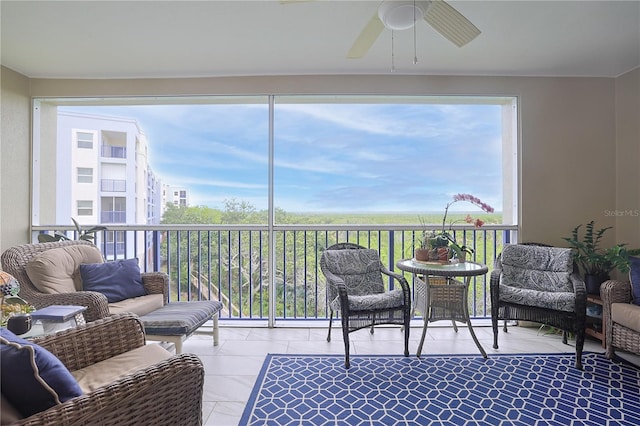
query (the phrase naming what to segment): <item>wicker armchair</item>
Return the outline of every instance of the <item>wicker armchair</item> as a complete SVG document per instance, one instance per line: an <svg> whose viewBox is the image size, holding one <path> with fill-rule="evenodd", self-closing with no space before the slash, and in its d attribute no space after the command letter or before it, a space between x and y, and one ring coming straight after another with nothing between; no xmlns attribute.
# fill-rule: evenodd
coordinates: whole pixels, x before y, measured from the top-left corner
<svg viewBox="0 0 640 426"><path fill-rule="evenodd" d="M340 312L345 350L345 367L350 368L349 353L349 333L364 328L371 327L371 334L374 330L373 326L381 324L398 324L404 326L404 355L409 356L408 346L411 312L410 291L408 283L402 275L391 272L381 262L378 252L355 244L341 243L328 247L321 255L320 266L326 278L330 313L327 341L331 341L331 328L334 311ZM400 288L387 292L383 279L383 274L398 281Z"/></svg>
<svg viewBox="0 0 640 426"><path fill-rule="evenodd" d="M632 290L629 282L614 280L604 282L600 289L600 293L603 305L603 322L605 326L606 355L609 359L614 357L616 348L636 354L640 355L640 322L640 306L631 304L632 296ZM627 324L623 324L615 320L617 319Z"/></svg>
<svg viewBox="0 0 640 426"><path fill-rule="evenodd" d="M498 349L498 320L504 320L504 332L507 332L506 320L514 320L531 321L548 325L563 330L563 343L567 344L567 333L574 333L576 337L576 368L582 369L581 357L585 338L586 308L586 290L584 282L577 273L570 249L528 244L513 244L505 246L503 251L498 257L490 279L491 305L491 313L494 338L494 349Z"/></svg>
<svg viewBox="0 0 640 426"><path fill-rule="evenodd" d="M127 375L109 384L19 421L16 425L32 426L39 425L65 425L72 426L99 425L103 426L178 425L186 426L202 424L202 402L204 378L203 364L197 356L192 354L181 354L171 356L148 367ZM49 336L38 338L33 341L51 352L71 371L77 370L145 345L145 337L142 323L132 314L119 314Z"/></svg>
<svg viewBox="0 0 640 426"><path fill-rule="evenodd" d="M62 241L20 245L9 248L1 256L2 269L16 278L20 284L20 296L38 309L52 305L76 305L88 307L83 316L87 322L110 316L107 299L102 293L87 291L79 291L71 293L55 294L47 294L40 292L27 275L26 266L35 256L47 250L76 245L92 245L87 241L79 240L77 241ZM169 283L168 276L163 273L142 273L143 284L148 294L164 294L164 304L168 302L168 289Z"/></svg>

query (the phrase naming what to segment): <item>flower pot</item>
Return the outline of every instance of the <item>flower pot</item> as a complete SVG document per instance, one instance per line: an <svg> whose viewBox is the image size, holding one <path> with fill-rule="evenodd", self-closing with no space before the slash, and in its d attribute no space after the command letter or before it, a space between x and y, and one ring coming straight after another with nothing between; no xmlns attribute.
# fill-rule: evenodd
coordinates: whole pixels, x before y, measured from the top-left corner
<svg viewBox="0 0 640 426"><path fill-rule="evenodd" d="M425 248L416 248L414 252L414 256L416 260L421 261L428 261L429 259L430 250Z"/></svg>
<svg viewBox="0 0 640 426"><path fill-rule="evenodd" d="M17 335L25 334L31 329L32 323L32 318L30 314L17 314L8 318L6 326L8 330Z"/></svg>
<svg viewBox="0 0 640 426"><path fill-rule="evenodd" d="M595 275L585 274L584 279L586 287L587 294L600 295L600 285L611 278L607 275Z"/></svg>
<svg viewBox="0 0 640 426"><path fill-rule="evenodd" d="M450 251L448 247L438 247L437 249L437 253L438 259L436 260L443 261L448 261L450 257Z"/></svg>

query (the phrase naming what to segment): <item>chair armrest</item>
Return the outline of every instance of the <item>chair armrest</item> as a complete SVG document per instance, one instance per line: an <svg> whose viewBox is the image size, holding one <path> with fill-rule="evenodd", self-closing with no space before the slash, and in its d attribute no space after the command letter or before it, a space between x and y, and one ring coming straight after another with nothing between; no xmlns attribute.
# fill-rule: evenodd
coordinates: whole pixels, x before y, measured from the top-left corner
<svg viewBox="0 0 640 426"><path fill-rule="evenodd" d="M499 289L500 277L502 273L502 269L496 264L494 271L493 269L490 275L490 297L492 309L492 315L497 315L498 311L499 301Z"/></svg>
<svg viewBox="0 0 640 426"><path fill-rule="evenodd" d="M404 304L407 308L411 306L411 291L408 282L404 276L389 270L383 266L381 272L386 275L392 277L399 282L401 286L403 291L404 300Z"/></svg>
<svg viewBox="0 0 640 426"><path fill-rule="evenodd" d="M410 288L408 282L404 276L398 273L389 270L385 268L384 267L381 271L383 274L389 276L393 278L399 282L404 292L410 292Z"/></svg>
<svg viewBox="0 0 640 426"><path fill-rule="evenodd" d="M572 285L573 285L575 297L575 309L576 317L578 321L583 321L586 317L586 299L587 297L586 286L583 278L576 272L571 273L569 278Z"/></svg>
<svg viewBox="0 0 640 426"><path fill-rule="evenodd" d="M135 314L129 313L123 313L92 322L51 335L35 338L34 342L54 354L69 370L74 371L139 347L145 344L144 326Z"/></svg>
<svg viewBox="0 0 640 426"><path fill-rule="evenodd" d="M142 423L152 425L156 424L189 426L202 425L202 403L204 376L204 369L201 360L195 355L186 353L177 355L129 375L104 387L95 390L22 420L15 424L24 426L47 425L61 425L78 426L91 424L133 426Z"/></svg>
<svg viewBox="0 0 640 426"><path fill-rule="evenodd" d="M152 294L163 294L164 298L163 299L165 305L169 302L168 298L169 292L169 278L168 274L160 272L149 272L147 273L142 273L142 281L147 293Z"/></svg>
<svg viewBox="0 0 640 426"><path fill-rule="evenodd" d="M490 285L491 287L495 286L499 286L500 278L502 272L501 268L500 270L495 270L491 271L490 278Z"/></svg>
<svg viewBox="0 0 640 426"><path fill-rule="evenodd" d="M613 303L631 303L631 286L629 282L616 280L608 280L601 285L600 290L600 294L603 304L609 306Z"/></svg>
<svg viewBox="0 0 640 426"><path fill-rule="evenodd" d="M53 305L70 305L85 306L88 308L83 313L86 323L110 316L108 302L106 296L98 292L90 291L78 291L71 293L50 294L40 293L30 295L28 302L38 309Z"/></svg>
<svg viewBox="0 0 640 426"><path fill-rule="evenodd" d="M613 303L631 303L631 284L628 282L616 280L608 280L603 283L600 288L600 295L602 302L602 321L606 328L605 332L607 351L608 353L613 343L613 323L611 315L611 308Z"/></svg>

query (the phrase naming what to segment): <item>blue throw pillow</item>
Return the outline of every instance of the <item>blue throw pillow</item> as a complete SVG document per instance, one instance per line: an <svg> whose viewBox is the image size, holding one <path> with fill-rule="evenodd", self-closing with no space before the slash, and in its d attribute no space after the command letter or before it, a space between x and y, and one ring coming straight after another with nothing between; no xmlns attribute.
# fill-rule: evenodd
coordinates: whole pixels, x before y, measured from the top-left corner
<svg viewBox="0 0 640 426"><path fill-rule="evenodd" d="M637 305L640 305L640 257L630 257L630 270L629 275L632 288L632 302Z"/></svg>
<svg viewBox="0 0 640 426"><path fill-rule="evenodd" d="M82 391L75 379L63 363L47 350L33 343L18 337L6 328L1 328L0 333L1 358L0 362L1 374L0 378L2 394L23 416L27 417L55 406L75 397L82 395Z"/></svg>
<svg viewBox="0 0 640 426"><path fill-rule="evenodd" d="M100 292L106 296L109 303L112 303L135 297L146 295L147 293L143 285L141 274L137 259L127 259L104 263L92 264L80 264L80 272L84 290Z"/></svg>

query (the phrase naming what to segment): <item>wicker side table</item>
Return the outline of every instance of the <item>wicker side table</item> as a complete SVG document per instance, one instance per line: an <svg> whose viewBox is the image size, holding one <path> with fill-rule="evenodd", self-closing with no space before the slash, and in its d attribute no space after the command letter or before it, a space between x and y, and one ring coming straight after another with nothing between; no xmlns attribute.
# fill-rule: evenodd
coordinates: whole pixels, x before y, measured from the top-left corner
<svg viewBox="0 0 640 426"><path fill-rule="evenodd" d="M453 264L444 264L432 262L423 262L412 259L405 259L397 262L396 266L403 271L413 273L414 277L414 299L413 310L422 312L424 321L422 333L416 356L420 357L426 334L428 323L440 320L451 320L455 331L458 332L456 322L466 323L472 337L482 356L486 358L487 354L479 342L473 330L468 309L468 287L472 277L486 274L488 270L487 266L478 263L468 262ZM463 277L464 281L455 280L454 277Z"/></svg>

